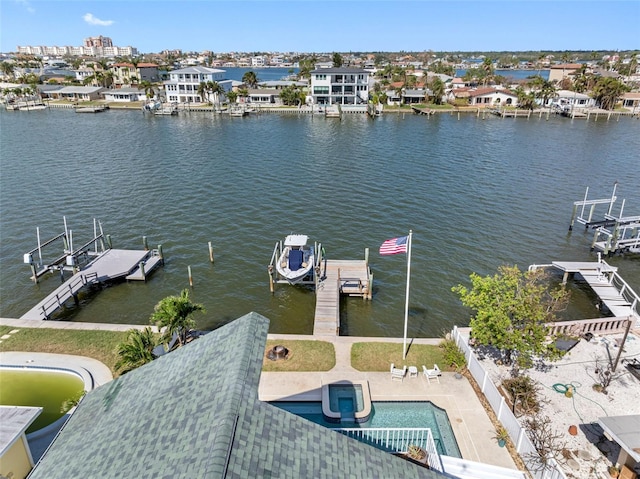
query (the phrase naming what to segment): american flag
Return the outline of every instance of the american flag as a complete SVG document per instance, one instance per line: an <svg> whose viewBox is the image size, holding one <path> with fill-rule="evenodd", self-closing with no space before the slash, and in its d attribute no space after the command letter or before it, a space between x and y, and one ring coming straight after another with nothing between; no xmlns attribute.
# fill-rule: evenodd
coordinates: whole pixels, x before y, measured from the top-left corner
<svg viewBox="0 0 640 479"><path fill-rule="evenodd" d="M404 236L387 240L382 244L379 250L380 255L389 255L407 252L407 244L408 236Z"/></svg>

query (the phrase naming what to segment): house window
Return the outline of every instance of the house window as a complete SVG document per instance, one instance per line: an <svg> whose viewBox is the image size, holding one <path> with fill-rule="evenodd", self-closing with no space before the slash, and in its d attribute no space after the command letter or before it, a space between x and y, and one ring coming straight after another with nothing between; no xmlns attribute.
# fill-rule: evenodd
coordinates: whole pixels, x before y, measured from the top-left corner
<svg viewBox="0 0 640 479"><path fill-rule="evenodd" d="M328 94L329 92L329 87L327 86L315 86L313 91L314 95Z"/></svg>
<svg viewBox="0 0 640 479"><path fill-rule="evenodd" d="M316 80L326 80L326 74L317 74L319 75L315 75Z"/></svg>

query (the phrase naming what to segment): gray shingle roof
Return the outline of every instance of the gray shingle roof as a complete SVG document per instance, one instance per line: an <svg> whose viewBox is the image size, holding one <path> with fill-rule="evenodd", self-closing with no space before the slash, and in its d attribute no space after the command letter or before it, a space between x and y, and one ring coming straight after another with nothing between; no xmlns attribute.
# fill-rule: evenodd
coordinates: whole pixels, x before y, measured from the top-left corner
<svg viewBox="0 0 640 479"><path fill-rule="evenodd" d="M301 478L370 477L417 477L438 478L438 474L361 443L258 400L257 391L269 321L256 313L250 313L189 344L123 376L87 394L58 437L33 471L29 479L148 478L250 478L287 477Z"/></svg>

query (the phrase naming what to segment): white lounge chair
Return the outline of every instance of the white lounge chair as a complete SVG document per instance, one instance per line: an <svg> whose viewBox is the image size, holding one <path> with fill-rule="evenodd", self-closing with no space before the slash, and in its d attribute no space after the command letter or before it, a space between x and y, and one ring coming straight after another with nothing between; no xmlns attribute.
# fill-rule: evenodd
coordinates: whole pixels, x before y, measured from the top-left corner
<svg viewBox="0 0 640 479"><path fill-rule="evenodd" d="M423 372L423 374L426 378L429 384L431 379L435 379L439 384L439 376L441 375L441 371L438 366L439 365L435 364L433 369L427 369L425 365L422 366Z"/></svg>
<svg viewBox="0 0 640 479"><path fill-rule="evenodd" d="M407 368L406 364L402 369L397 368L396 369L394 364L392 362L390 370L391 374L391 378L392 380L396 380L403 381Z"/></svg>

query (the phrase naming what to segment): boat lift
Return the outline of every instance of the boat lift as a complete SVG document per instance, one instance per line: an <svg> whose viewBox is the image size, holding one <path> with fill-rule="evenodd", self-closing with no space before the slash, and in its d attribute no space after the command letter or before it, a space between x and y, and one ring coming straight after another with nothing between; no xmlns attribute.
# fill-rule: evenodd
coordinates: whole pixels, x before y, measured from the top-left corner
<svg viewBox="0 0 640 479"><path fill-rule="evenodd" d="M617 183L615 181L611 198L588 200L588 194L589 188L587 187L583 201L575 201L569 229L571 232L575 221L585 225L585 229L594 228L595 232L590 249L609 255L626 252L635 253L640 253L640 216L623 216L625 202L623 198L618 216L613 213L613 207L617 200L616 193ZM602 214L602 219L594 220L594 215L597 205L608 205L606 213ZM589 205L588 213L585 217L585 209ZM581 207L579 217L577 210Z"/></svg>
<svg viewBox="0 0 640 479"><path fill-rule="evenodd" d="M326 270L326 258L324 254L324 250L320 242L314 242L314 264L305 278L297 283L298 284L318 286L318 284L322 279ZM289 284L289 281L279 274L276 267L276 263L282 254L284 246L282 240L275 243L273 253L268 268L270 292L274 294L275 288L275 284Z"/></svg>
<svg viewBox="0 0 640 479"><path fill-rule="evenodd" d="M94 237L90 240L78 248L74 250L73 239L73 231L68 228L66 218L67 217L63 217L64 225L64 231L45 242L41 242L39 226L36 228L37 240L37 247L24 254L24 263L30 265L32 274L31 279L36 283L38 283L39 278L49 272L60 271L61 277L64 271L70 271L75 274L82 266L88 263L94 258L100 254L105 252L107 248L111 248L111 239L109 235L104 235L101 223L95 219L93 220L94 233ZM43 248L52 244L61 239L63 242L63 254L52 261L45 264L43 257ZM37 261L33 259L36 252L37 254ZM100 232L98 235L98 228Z"/></svg>

